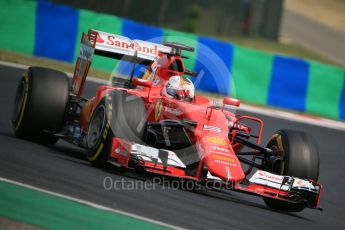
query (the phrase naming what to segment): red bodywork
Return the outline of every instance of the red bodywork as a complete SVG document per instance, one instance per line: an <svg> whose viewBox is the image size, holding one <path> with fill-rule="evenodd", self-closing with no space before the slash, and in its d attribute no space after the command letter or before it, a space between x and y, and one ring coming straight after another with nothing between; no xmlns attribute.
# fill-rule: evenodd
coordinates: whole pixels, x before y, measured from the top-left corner
<svg viewBox="0 0 345 230"><path fill-rule="evenodd" d="M168 119L187 119L195 121L197 125L194 133L195 141L199 147L198 154L200 157L200 170L193 179L200 179L201 164L206 164L209 170L215 176L227 181L231 181L238 182L244 179L245 175L228 138L229 131L227 118L222 110L210 107L210 101L206 98L202 96L196 96L194 102L189 102L166 97L161 95L162 88L171 75L167 70L171 62L169 61L166 66L162 66L158 72L166 75L159 75L160 83L151 87L140 86L135 89L126 89L108 86L100 86L97 91L94 104L94 108L104 96L112 90L122 90L135 95L140 96L144 100L148 114L147 121L155 122ZM158 172L154 167L150 167L149 171L160 173L172 176L185 177L192 178L185 175L183 170L177 169L171 169L164 172L160 169L163 165L156 165ZM222 132L217 132L210 130L203 130L204 125L213 126L219 128ZM113 151L110 155L116 159L124 156L117 153ZM114 137L113 146L113 150L121 143ZM87 130L88 124L82 122L82 129ZM227 170L230 170L231 178L227 178ZM181 58L172 56L168 59L174 59ZM157 110L162 110L157 118ZM236 119L235 115L229 114L235 120ZM149 167L150 162L146 162ZM84 120L81 116L80 121ZM144 85L144 82L138 84ZM213 147L217 147L216 151Z"/></svg>
<svg viewBox="0 0 345 230"><path fill-rule="evenodd" d="M224 182L233 185L232 189L277 199L287 200L288 192L261 185L253 184L247 186L243 186L239 183L245 179L245 174L237 155L235 154L241 150L243 146L237 143L232 143L229 137L229 128L233 127L231 135L235 135L237 130L248 133L252 132L250 128L238 122L245 119L252 120L258 124L258 135L257 142L259 145L263 127L263 123L260 119L248 116L239 117L232 113L224 110L224 106L228 105L237 107L241 104L239 100L229 98L225 98L220 108L216 108L208 98L201 96L195 96L194 100L189 102L163 96L161 93L165 84L172 75L182 75L186 72L181 56L171 55L167 55L163 53L158 53L158 58L152 61L148 65L148 69L155 69L155 75L148 80L135 79L131 82L138 86L134 89L128 89L104 85L99 87L93 103L92 111L100 100L110 91L117 90L126 91L131 94L137 95L143 99L146 105L148 122L156 122L164 120L181 120L186 119L194 121L196 124L193 136L192 137L199 160L197 172L194 176L189 175L181 168L143 161L141 164L147 171L160 174L181 178L185 178L199 181L206 180L202 175L202 167L206 166L208 171L215 177L219 178ZM128 167L131 152L130 150L133 143L114 137L110 157L118 164L124 167ZM80 60L78 59L72 85L78 84L82 86L73 89L76 94L81 95L83 86L91 61ZM89 37L89 46L95 47L98 41L96 32L90 30L88 36L84 35L82 43ZM87 132L88 126L88 119L82 116L80 118L81 129ZM181 65L180 71L171 70L170 65L178 61ZM203 127L216 127L217 131L210 129L208 130ZM163 65L159 57L167 58ZM102 38L101 42L107 39Z"/></svg>

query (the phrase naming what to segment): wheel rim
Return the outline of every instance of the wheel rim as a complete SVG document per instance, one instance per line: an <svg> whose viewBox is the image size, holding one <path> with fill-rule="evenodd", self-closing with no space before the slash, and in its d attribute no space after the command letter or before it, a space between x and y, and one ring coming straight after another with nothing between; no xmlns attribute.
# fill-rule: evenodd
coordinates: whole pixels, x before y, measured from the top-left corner
<svg viewBox="0 0 345 230"><path fill-rule="evenodd" d="M24 101L25 85L23 80L22 80L19 85L17 89L16 95L15 98L15 107L13 113L13 121L17 122L16 121L18 120L21 110L23 106Z"/></svg>
<svg viewBox="0 0 345 230"><path fill-rule="evenodd" d="M278 146L274 145L272 147L271 145L271 149L277 154L275 155L282 157L283 160L280 162L279 169L274 170L273 173L280 175L284 175L285 158L285 157L284 153L280 150L279 150Z"/></svg>
<svg viewBox="0 0 345 230"><path fill-rule="evenodd" d="M105 118L106 120L105 113L105 108L102 104L102 106L98 107L96 111L94 113L91 119L88 132L87 139L87 144L89 148L94 148L92 147L96 146L99 141L103 131L105 124Z"/></svg>
<svg viewBox="0 0 345 230"><path fill-rule="evenodd" d="M277 138L272 142L268 143L267 147L271 149L274 153L276 155L282 157L282 162L281 160L280 166L278 170L273 172L274 173L280 175L284 175L285 163L285 153L283 147L283 145L279 139ZM281 143L278 143L279 141ZM281 139L281 136L280 137Z"/></svg>

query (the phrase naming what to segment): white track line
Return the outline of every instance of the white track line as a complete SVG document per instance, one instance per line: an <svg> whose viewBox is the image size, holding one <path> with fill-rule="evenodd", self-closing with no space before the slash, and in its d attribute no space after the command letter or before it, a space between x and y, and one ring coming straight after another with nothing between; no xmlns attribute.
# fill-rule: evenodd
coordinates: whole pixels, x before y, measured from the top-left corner
<svg viewBox="0 0 345 230"><path fill-rule="evenodd" d="M345 131L345 122L337 121L325 118L314 116L312 117L307 115L297 114L290 112L274 109L258 107L250 105L245 104L241 103L240 110L259 114L271 117L287 120L295 122L307 124L327 128L334 129L342 131ZM0 61L0 65L7 66L20 69L26 69L30 66L8 62ZM105 80L99 79L88 75L87 80L89 81L98 83L103 84L107 84L110 82ZM68 77L72 77L73 73L67 73Z"/></svg>
<svg viewBox="0 0 345 230"><path fill-rule="evenodd" d="M51 191L40 188L34 186L19 182L9 179L1 177L0 176L0 181L6 182L9 183L23 187L37 191L51 195L57 197L65 199L79 203L98 209L99 209L123 215L130 217L147 222L161 226L173 229L183 229L183 228L158 221L138 215L116 209L111 208L107 207L94 203L80 199L65 195Z"/></svg>

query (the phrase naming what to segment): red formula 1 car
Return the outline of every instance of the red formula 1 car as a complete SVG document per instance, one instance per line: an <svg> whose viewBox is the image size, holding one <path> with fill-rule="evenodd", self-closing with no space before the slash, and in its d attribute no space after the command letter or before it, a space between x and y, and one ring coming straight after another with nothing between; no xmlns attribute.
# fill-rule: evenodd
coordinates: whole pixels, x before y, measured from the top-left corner
<svg viewBox="0 0 345 230"><path fill-rule="evenodd" d="M289 130L280 130L273 134L265 147L260 145L263 123L260 119L248 116L239 116L229 111L228 107L238 107L241 101L230 98L224 98L221 103L215 103L204 97L194 95L194 88L189 78L197 74L185 69L181 51L194 52L193 48L177 43L157 44L128 38L90 29L87 35L83 33L79 55L71 84L65 73L41 67L31 67L24 74L18 87L13 116L13 127L16 136L46 144L54 144L59 138L85 148L87 152L87 157L92 165L99 167L109 163L119 168L135 169L139 168L153 173L196 181L200 183L221 182L227 189L261 196L269 207L290 212L298 212L307 207L318 208L322 186L318 183L319 165L318 149L314 139L304 132ZM120 75L112 78L112 84L99 86L95 97L88 99L82 97L83 88L94 54L116 59L124 59L133 68L129 76Z"/></svg>

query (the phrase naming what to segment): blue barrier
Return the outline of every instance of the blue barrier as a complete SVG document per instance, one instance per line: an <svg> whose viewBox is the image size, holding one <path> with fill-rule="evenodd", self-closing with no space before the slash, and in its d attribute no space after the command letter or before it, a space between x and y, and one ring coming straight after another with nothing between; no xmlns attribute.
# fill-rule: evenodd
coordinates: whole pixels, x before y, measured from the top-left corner
<svg viewBox="0 0 345 230"><path fill-rule="evenodd" d="M73 62L74 58L75 43L78 29L78 11L71 8L70 7L60 6L50 3L42 2L38 2L36 12L36 31L35 42L34 55L44 57L46 57L63 61Z"/></svg>
<svg viewBox="0 0 345 230"><path fill-rule="evenodd" d="M198 45L197 62L195 66L194 70L199 73L198 77L192 80L196 83L196 89L199 90L222 94L223 95L228 95L230 90L230 71L232 63L234 46L226 42L222 42L218 40L200 36L198 40Z"/></svg>
<svg viewBox="0 0 345 230"><path fill-rule="evenodd" d="M344 74L343 85L340 101L340 106L339 104L340 110L340 119L345 120L345 72Z"/></svg>
<svg viewBox="0 0 345 230"><path fill-rule="evenodd" d="M275 56L273 63L273 67L270 86L269 90L268 103L269 105L302 111L305 111L305 100L307 92L308 81L309 71L309 64L305 61L301 59L291 58L279 56Z"/></svg>
<svg viewBox="0 0 345 230"><path fill-rule="evenodd" d="M158 43L162 43L163 41L163 30L159 28L151 26L144 25L140 23L135 22L131 20L123 19L122 30L122 35L131 38L129 39L148 40ZM127 75L131 74L132 69L132 65L125 61L120 61L118 68L117 66L117 71L121 74ZM137 76L141 73L143 72L143 68L145 68L145 66L141 65L136 65L135 72L134 70L134 75Z"/></svg>

